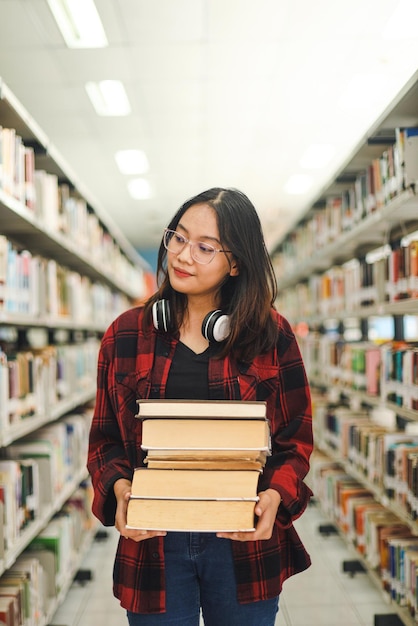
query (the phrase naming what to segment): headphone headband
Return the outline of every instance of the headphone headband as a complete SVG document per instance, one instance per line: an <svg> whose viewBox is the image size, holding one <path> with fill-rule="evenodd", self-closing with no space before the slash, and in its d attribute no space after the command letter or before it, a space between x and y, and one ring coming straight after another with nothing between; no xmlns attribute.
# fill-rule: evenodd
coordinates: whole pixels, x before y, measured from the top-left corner
<svg viewBox="0 0 418 626"><path fill-rule="evenodd" d="M222 342L228 337L230 330L229 317L225 314L223 314L221 310L217 309L207 314L202 323L202 335L210 342ZM172 329L169 301L164 298L155 302L152 307L152 314L154 327L158 330L169 333Z"/></svg>

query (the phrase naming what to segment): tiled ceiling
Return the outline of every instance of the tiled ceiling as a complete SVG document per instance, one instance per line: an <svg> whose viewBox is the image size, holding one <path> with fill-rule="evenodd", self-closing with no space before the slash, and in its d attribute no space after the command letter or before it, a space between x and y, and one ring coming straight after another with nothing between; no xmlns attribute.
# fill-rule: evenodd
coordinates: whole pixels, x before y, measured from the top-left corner
<svg viewBox="0 0 418 626"><path fill-rule="evenodd" d="M162 230L178 206L192 195L214 185L238 187L252 199L261 216L270 249L318 196L323 188L347 160L375 121L418 68L418 34L408 34L407 21L403 32L384 37L389 18L400 4L399 0L163 0L95 0L110 46L100 49L68 50L45 0L0 0L0 76L38 123L100 207L139 250L158 246ZM126 117L97 117L85 91L85 82L104 79L122 79L132 106L132 114ZM118 172L114 156L117 149L138 148L147 153L152 199L133 200L126 189L129 178ZM335 147L333 160L322 168L309 170L301 166L300 159L310 143L327 142ZM291 175L307 173L314 177L310 190L300 195L289 195L284 188ZM351 82L354 75L369 78L363 87Z"/></svg>

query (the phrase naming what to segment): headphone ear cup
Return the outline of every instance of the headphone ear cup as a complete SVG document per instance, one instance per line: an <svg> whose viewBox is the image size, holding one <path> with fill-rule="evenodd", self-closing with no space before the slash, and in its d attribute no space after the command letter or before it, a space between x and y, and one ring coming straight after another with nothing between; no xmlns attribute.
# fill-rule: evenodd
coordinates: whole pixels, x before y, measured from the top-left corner
<svg viewBox="0 0 418 626"><path fill-rule="evenodd" d="M221 310L215 310L206 315L202 323L202 334L209 342L214 341L219 342L224 341L228 337L230 330L229 318L227 315L223 314Z"/></svg>
<svg viewBox="0 0 418 626"><path fill-rule="evenodd" d="M152 307L152 314L154 327L158 330L161 330L165 332L169 331L171 327L171 320L169 302L168 300L163 299L155 302Z"/></svg>

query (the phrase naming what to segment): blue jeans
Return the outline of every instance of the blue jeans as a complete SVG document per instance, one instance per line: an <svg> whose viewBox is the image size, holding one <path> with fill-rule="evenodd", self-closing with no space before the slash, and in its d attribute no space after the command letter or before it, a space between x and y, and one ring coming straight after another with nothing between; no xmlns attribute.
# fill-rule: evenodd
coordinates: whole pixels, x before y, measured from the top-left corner
<svg viewBox="0 0 418 626"><path fill-rule="evenodd" d="M199 616L201 607L205 626L274 626L279 598L240 605L237 600L233 558L230 540L218 538L213 533L197 533L173 532L165 536L166 613L154 615L127 612L129 626L199 626Z"/></svg>

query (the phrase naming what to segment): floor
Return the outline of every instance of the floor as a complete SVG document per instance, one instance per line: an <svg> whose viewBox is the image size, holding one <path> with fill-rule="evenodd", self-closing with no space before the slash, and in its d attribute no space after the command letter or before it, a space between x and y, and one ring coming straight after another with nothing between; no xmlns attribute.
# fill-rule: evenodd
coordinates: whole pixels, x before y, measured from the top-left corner
<svg viewBox="0 0 418 626"><path fill-rule="evenodd" d="M275 626L359 626L375 626L375 615L395 614L394 609L387 604L381 592L365 573L356 573L353 577L342 571L342 561L353 558L341 538L334 534L326 536L319 532L318 527L329 522L323 517L317 504L311 504L303 516L296 524L299 533L312 557L313 564L307 571L291 578L285 584L280 600L280 609ZM74 583L66 599L56 614L51 625L58 626L90 626L97 624L104 626L128 626L125 614L111 592L111 579L113 558L117 536L111 528L108 537L103 541L96 541L85 560L83 567L93 570L93 580L85 584ZM390 626L402 623L395 616L394 621L384 619L384 626Z"/></svg>

